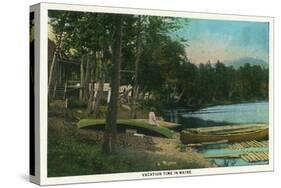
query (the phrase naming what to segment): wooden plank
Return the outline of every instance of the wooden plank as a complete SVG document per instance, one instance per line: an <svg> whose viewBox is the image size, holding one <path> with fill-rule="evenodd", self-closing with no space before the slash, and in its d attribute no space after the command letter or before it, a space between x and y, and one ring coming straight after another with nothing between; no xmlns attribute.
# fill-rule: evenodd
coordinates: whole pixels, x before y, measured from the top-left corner
<svg viewBox="0 0 281 188"><path fill-rule="evenodd" d="M246 154L244 155L243 155L247 162L250 162L251 160L251 158Z"/></svg>
<svg viewBox="0 0 281 188"><path fill-rule="evenodd" d="M251 147L256 147L255 142L253 141L251 141Z"/></svg>
<svg viewBox="0 0 281 188"><path fill-rule="evenodd" d="M219 144L228 143L228 140L218 140L220 141L209 142L205 142L194 144L188 144L188 146L192 147L199 146L212 145Z"/></svg>
<svg viewBox="0 0 281 188"><path fill-rule="evenodd" d="M203 157L208 158L239 158L242 156L239 154L209 154L211 155L206 155Z"/></svg>
<svg viewBox="0 0 281 188"><path fill-rule="evenodd" d="M252 141L250 141L250 147L255 147L255 143Z"/></svg>
<svg viewBox="0 0 281 188"><path fill-rule="evenodd" d="M251 162L257 161L256 160L256 158L253 153L248 153L248 155L251 160Z"/></svg>
<svg viewBox="0 0 281 188"><path fill-rule="evenodd" d="M237 145L240 147L245 147L246 145L246 143L245 142L241 142L241 143Z"/></svg>
<svg viewBox="0 0 281 188"><path fill-rule="evenodd" d="M259 142L261 147L263 147L268 146L262 142Z"/></svg>
<svg viewBox="0 0 281 188"><path fill-rule="evenodd" d="M240 148L241 150L241 145L237 144L236 143L235 149L239 150Z"/></svg>
<svg viewBox="0 0 281 188"><path fill-rule="evenodd" d="M220 141L208 142L202 142L203 145L208 145L219 144L228 143L228 140L218 140Z"/></svg>
<svg viewBox="0 0 281 188"><path fill-rule="evenodd" d="M264 147L267 147L268 145L268 141L263 141L262 143Z"/></svg>
<svg viewBox="0 0 281 188"><path fill-rule="evenodd" d="M261 146L260 142L259 142L255 140L254 141L254 145L257 147L261 147Z"/></svg>
<svg viewBox="0 0 281 188"><path fill-rule="evenodd" d="M268 160L268 152L262 152L263 156L264 156L265 160Z"/></svg>
<svg viewBox="0 0 281 188"><path fill-rule="evenodd" d="M245 147L249 147L249 143L248 142L244 142L243 145Z"/></svg>
<svg viewBox="0 0 281 188"><path fill-rule="evenodd" d="M266 160L265 155L261 152L258 153L258 154L260 161L262 161Z"/></svg>
<svg viewBox="0 0 281 188"><path fill-rule="evenodd" d="M268 160L267 155L265 153L261 153L261 155L264 161Z"/></svg>
<svg viewBox="0 0 281 188"><path fill-rule="evenodd" d="M259 158L257 154L253 152L252 154L251 152L252 157L253 157L255 162L260 160L259 159Z"/></svg>
<svg viewBox="0 0 281 188"><path fill-rule="evenodd" d="M258 154L260 158L261 162L262 161L266 160L266 155L265 157L264 153L260 152Z"/></svg>
<svg viewBox="0 0 281 188"><path fill-rule="evenodd" d="M268 153L267 155L264 151L262 154L264 160L268 160Z"/></svg>
<svg viewBox="0 0 281 188"><path fill-rule="evenodd" d="M263 158L261 154L259 153L255 153L256 157L257 157L258 161L263 161Z"/></svg>
<svg viewBox="0 0 281 188"><path fill-rule="evenodd" d="M246 153L239 156L244 160L248 162L253 162L264 161L268 160L268 153L266 152L248 152L250 153Z"/></svg>
<svg viewBox="0 0 281 188"><path fill-rule="evenodd" d="M238 146L236 142L233 146L233 149L238 149Z"/></svg>
<svg viewBox="0 0 281 188"><path fill-rule="evenodd" d="M239 149L239 147L237 143L236 143L232 145L232 148L235 149Z"/></svg>
<svg viewBox="0 0 281 188"><path fill-rule="evenodd" d="M241 155L241 157L243 160L248 162L248 158L244 155Z"/></svg>
<svg viewBox="0 0 281 188"><path fill-rule="evenodd" d="M269 160L269 156L267 152L266 156L267 160Z"/></svg>
<svg viewBox="0 0 281 188"><path fill-rule="evenodd" d="M261 142L257 142L259 146L259 147L263 147L263 144Z"/></svg>
<svg viewBox="0 0 281 188"><path fill-rule="evenodd" d="M244 148L250 147L249 146L248 142L244 142L243 145Z"/></svg>

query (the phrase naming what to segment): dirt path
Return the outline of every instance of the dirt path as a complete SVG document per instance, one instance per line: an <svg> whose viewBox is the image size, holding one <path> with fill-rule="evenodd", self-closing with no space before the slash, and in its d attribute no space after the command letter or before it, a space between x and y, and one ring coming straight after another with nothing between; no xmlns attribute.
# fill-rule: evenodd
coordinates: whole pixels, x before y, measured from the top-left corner
<svg viewBox="0 0 281 188"><path fill-rule="evenodd" d="M195 150L182 144L179 138L180 137L179 133L174 133L173 137L172 139L168 139L156 137L152 137L152 141L156 148L156 151L152 151L155 153L168 156L173 156L177 158L182 159L186 161L190 161L192 163L196 163L200 165L200 166L209 167L216 167L216 165L211 163Z"/></svg>

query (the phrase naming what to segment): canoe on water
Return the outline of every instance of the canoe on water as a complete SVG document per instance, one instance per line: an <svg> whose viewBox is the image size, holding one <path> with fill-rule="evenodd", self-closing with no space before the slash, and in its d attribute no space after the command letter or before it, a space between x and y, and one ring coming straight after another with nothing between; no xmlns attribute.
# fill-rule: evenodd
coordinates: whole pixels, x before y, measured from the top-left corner
<svg viewBox="0 0 281 188"><path fill-rule="evenodd" d="M181 132L180 139L182 143L187 144L192 144L206 142L216 142L222 140L226 140L229 142L238 142L254 140L263 140L268 138L268 126L260 124L256 124L258 125L250 125L228 126L210 127L206 128L190 129L185 130Z"/></svg>

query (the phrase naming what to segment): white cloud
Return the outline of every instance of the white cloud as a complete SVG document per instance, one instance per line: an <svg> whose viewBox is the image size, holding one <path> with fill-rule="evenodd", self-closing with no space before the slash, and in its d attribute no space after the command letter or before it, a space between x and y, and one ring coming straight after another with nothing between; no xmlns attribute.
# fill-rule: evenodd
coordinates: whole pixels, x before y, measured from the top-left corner
<svg viewBox="0 0 281 188"><path fill-rule="evenodd" d="M237 45L236 39L229 35L224 35L212 34L207 32L201 37L196 37L196 39L189 41L189 45L186 49L187 54L193 63L206 63L209 59L213 64L218 60L222 61L229 60L237 59L243 57L252 57L260 59L267 61L268 55L262 50L257 48L249 47L242 48Z"/></svg>

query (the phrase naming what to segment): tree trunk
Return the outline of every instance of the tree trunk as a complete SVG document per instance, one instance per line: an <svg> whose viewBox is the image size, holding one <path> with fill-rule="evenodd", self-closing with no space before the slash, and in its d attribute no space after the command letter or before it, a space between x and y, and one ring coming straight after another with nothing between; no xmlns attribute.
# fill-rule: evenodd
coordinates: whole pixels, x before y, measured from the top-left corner
<svg viewBox="0 0 281 188"><path fill-rule="evenodd" d="M53 94L53 98L57 97L56 96L56 92L57 84L57 80L56 80L54 85Z"/></svg>
<svg viewBox="0 0 281 188"><path fill-rule="evenodd" d="M88 54L86 57L86 68L85 73L84 88L84 96L83 96L85 101L87 101L89 97L89 87L90 79L89 81L90 77L90 63L89 65L90 61L89 63L90 59L90 57Z"/></svg>
<svg viewBox="0 0 281 188"><path fill-rule="evenodd" d="M103 97L104 90L105 72L105 65L107 60L105 58L101 58L98 62L99 62L99 70L97 71L98 73L98 86L97 93L94 99L93 106L93 115L95 119L97 117L101 102L101 101Z"/></svg>
<svg viewBox="0 0 281 188"><path fill-rule="evenodd" d="M141 20L141 16L139 16L138 21L138 29L136 45L136 51L135 68L135 74L133 88L132 94L131 105L130 117L133 118L137 118L136 115L136 102L138 95L138 77L139 65L141 53L141 31L142 33L141 24L142 24Z"/></svg>
<svg viewBox="0 0 281 188"><path fill-rule="evenodd" d="M113 65L113 69L111 85L112 94L111 95L106 118L106 123L104 135L103 152L109 154L113 154L116 150L115 146L116 142L116 125L118 109L119 92L120 82L120 69L121 65L122 41L123 18L123 16L119 15L121 16L116 16L115 29L114 35L115 35L113 43L113 57L112 61Z"/></svg>
<svg viewBox="0 0 281 188"><path fill-rule="evenodd" d="M94 55L93 62L91 64L89 72L90 72L89 79L90 81L91 79L91 86L89 90L89 94L88 101L87 110L89 114L92 114L93 109L93 105L91 104L93 104L94 96L94 92L95 78L94 80L96 65L96 59Z"/></svg>
<svg viewBox="0 0 281 188"><path fill-rule="evenodd" d="M92 108L93 110L92 106L94 95L94 84L95 84L92 80L91 85L89 92L90 93L89 96L87 108L87 110L89 114L92 114Z"/></svg>
<svg viewBox="0 0 281 188"><path fill-rule="evenodd" d="M98 83L98 87L97 94L94 100L93 114L94 118L97 118L98 113L101 100L103 96L104 80L102 77L101 79Z"/></svg>
<svg viewBox="0 0 281 188"><path fill-rule="evenodd" d="M80 87L79 96L79 100L82 101L83 99L83 95L84 81L84 57L83 55L81 59L80 70Z"/></svg>
<svg viewBox="0 0 281 188"><path fill-rule="evenodd" d="M58 42L55 48L54 54L52 60L49 73L48 86L48 96L50 95L53 77L53 74L56 63L57 58L61 44L62 38L62 32L58 37Z"/></svg>
<svg viewBox="0 0 281 188"><path fill-rule="evenodd" d="M58 84L61 88L62 84L62 63L59 63L58 66Z"/></svg>
<svg viewBox="0 0 281 188"><path fill-rule="evenodd" d="M183 94L184 96L185 90L186 89L183 89L178 97L179 98L175 100L175 103L179 102L182 98Z"/></svg>

